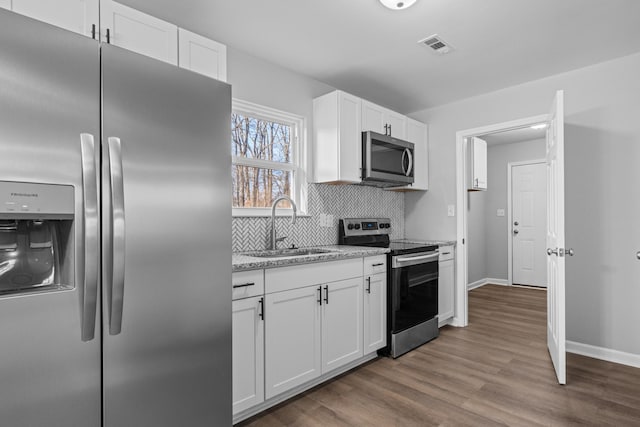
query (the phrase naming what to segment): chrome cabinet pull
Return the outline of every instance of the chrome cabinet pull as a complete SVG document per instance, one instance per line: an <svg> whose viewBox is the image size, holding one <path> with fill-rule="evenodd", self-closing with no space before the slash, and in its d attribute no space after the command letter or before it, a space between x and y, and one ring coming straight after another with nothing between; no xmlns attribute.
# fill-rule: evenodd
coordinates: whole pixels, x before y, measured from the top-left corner
<svg viewBox="0 0 640 427"><path fill-rule="evenodd" d="M258 316L259 314L260 319L264 321L264 297L259 299L259 311Z"/></svg>
<svg viewBox="0 0 640 427"><path fill-rule="evenodd" d="M367 277L367 288L366 290L369 295L371 292L371 277Z"/></svg>
<svg viewBox="0 0 640 427"><path fill-rule="evenodd" d="M319 298L317 301L321 307L322 303L322 286L318 286Z"/></svg>
<svg viewBox="0 0 640 427"><path fill-rule="evenodd" d="M371 267L376 267L384 265L384 263L376 263L371 265L373 266Z"/></svg>
<svg viewBox="0 0 640 427"><path fill-rule="evenodd" d="M84 251L80 248L79 253L84 252L84 267L82 309L81 340L86 342L94 339L97 307L98 281L99 268L98 263L99 246L100 242L99 233L98 198L98 185L94 138L91 134L84 133L80 135L81 145L83 192L83 211L84 216L83 229L83 239Z"/></svg>
<svg viewBox="0 0 640 427"><path fill-rule="evenodd" d="M114 336L121 332L122 324L125 278L125 216L122 153L121 140L116 137L108 137L109 166L111 194L111 234L110 238L112 254L111 274L112 280L109 313L109 333Z"/></svg>
<svg viewBox="0 0 640 427"><path fill-rule="evenodd" d="M325 304L329 305L328 304L329 302L328 295L329 291L328 289L328 285L326 285L325 288L325 300L324 298Z"/></svg>

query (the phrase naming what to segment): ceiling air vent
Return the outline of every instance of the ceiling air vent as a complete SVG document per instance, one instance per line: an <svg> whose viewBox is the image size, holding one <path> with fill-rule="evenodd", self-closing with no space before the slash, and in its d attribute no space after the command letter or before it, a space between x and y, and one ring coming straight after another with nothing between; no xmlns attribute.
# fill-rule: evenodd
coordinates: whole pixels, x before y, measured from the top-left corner
<svg viewBox="0 0 640 427"><path fill-rule="evenodd" d="M430 48L434 51L439 54L446 54L452 51L454 49L450 45L445 42L441 37L435 34L417 42L420 44Z"/></svg>

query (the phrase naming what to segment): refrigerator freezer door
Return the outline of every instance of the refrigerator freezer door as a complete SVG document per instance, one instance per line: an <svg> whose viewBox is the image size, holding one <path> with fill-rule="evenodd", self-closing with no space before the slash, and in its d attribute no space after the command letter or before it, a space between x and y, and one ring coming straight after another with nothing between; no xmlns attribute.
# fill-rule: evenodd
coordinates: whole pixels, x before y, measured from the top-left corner
<svg viewBox="0 0 640 427"><path fill-rule="evenodd" d="M83 342L82 327L89 328L96 323L95 314L90 319L91 310L84 310L84 214L82 182L81 133L99 135L100 124L99 47L96 41L0 9L0 180L70 185L74 187L73 197L75 208L73 223L60 243L65 252L61 259L63 278L70 290L0 297L0 424L10 426L100 426L100 329L93 338ZM26 213L34 204L28 201L36 196L18 194L20 214Z"/></svg>
<svg viewBox="0 0 640 427"><path fill-rule="evenodd" d="M109 313L122 284L114 279L123 265L124 271L121 328L108 329L112 319L103 319L104 425L108 427L125 426L219 426L232 424L231 379L231 230L230 131L231 97L229 85L108 45L102 45L103 117L102 158L107 160L102 167L104 313ZM110 162L122 163L122 189L110 188L112 182ZM117 252L118 240L113 229L124 225L124 263L113 262L123 255ZM123 191L123 205L112 211L119 191ZM119 138L120 150L109 150L109 142ZM123 224L114 222L123 211Z"/></svg>

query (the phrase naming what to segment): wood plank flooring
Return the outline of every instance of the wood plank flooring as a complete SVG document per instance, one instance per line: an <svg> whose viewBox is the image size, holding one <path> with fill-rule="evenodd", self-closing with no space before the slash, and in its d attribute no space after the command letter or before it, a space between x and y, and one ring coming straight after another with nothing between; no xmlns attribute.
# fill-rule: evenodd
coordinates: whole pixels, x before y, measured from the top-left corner
<svg viewBox="0 0 640 427"><path fill-rule="evenodd" d="M379 358L246 421L239 426L474 426L554 426L577 425L610 426L640 426L640 369L615 364L567 353L567 386L558 386L546 347L546 295L545 290L487 285L470 292L469 303L470 325L466 328L443 327L439 338L397 359Z"/></svg>

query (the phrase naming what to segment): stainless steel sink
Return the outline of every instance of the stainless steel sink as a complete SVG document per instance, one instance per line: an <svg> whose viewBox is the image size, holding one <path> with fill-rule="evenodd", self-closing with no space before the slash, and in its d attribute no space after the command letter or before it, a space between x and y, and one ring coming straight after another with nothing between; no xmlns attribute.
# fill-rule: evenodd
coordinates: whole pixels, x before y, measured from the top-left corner
<svg viewBox="0 0 640 427"><path fill-rule="evenodd" d="M303 248L298 249L291 249L269 250L258 251L250 252L246 252L242 254L244 255L253 257L266 258L294 257L322 254L336 252L334 251L325 249Z"/></svg>

